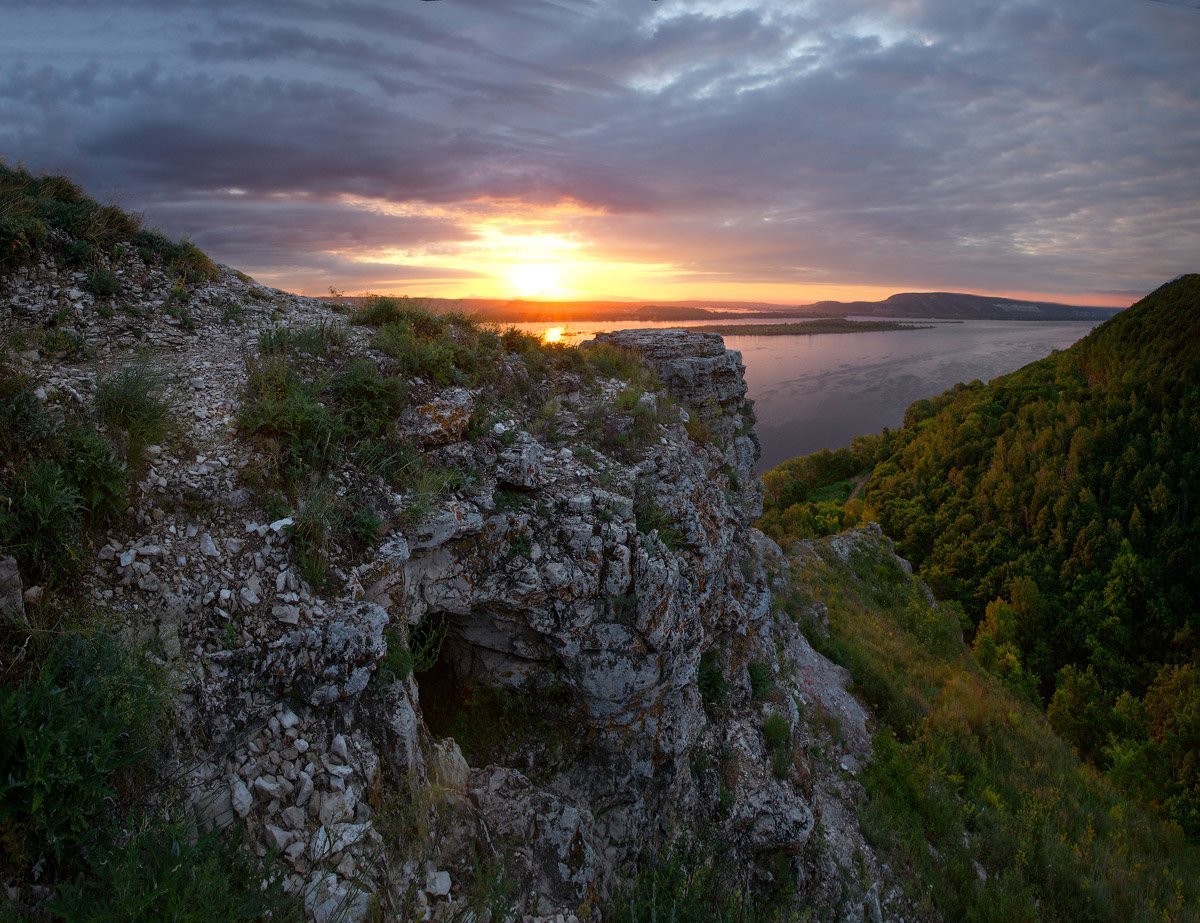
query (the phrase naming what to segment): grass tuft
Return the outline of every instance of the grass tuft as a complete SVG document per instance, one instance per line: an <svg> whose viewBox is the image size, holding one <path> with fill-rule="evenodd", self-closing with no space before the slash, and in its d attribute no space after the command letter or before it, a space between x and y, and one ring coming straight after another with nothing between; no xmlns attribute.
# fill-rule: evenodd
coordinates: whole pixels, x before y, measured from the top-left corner
<svg viewBox="0 0 1200 923"><path fill-rule="evenodd" d="M111 434L119 436L123 443L126 459L132 468L138 466L146 447L163 441L172 430L173 407L170 398L170 387L167 375L157 367L144 360L123 367L98 382L95 400L96 413Z"/></svg>

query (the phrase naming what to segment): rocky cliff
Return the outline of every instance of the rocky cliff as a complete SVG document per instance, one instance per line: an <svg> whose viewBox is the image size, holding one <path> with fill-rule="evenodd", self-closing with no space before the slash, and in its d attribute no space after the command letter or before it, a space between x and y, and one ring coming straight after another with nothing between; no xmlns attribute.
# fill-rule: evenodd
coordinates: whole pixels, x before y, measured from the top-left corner
<svg viewBox="0 0 1200 923"><path fill-rule="evenodd" d="M231 271L184 288L131 251L110 262L117 295L85 292L85 277L46 257L0 281L0 319L10 343L5 372L27 382L51 417L88 410L101 378L129 361L153 361L168 374L178 425L169 438L146 447L123 515L82 543L76 596L102 611L169 668L176 693L170 740L159 767L160 801L190 805L202 825L244 824L260 852L272 851L310 919L446 919L471 909L477 919L604 919L646 865L696 848L748 895L770 894L785 907L827 919L878 918L895 890L857 828L854 774L871 753L866 714L846 690L847 676L814 651L778 604L788 568L779 549L752 525L761 510L761 487L752 471L758 452L740 358L713 335L675 331L612 332L579 347L637 357L650 369L641 388L613 376L502 350L491 386L404 373L363 327L348 325L335 307L264 288ZM388 423L388 436L413 448L401 478L383 478L347 449L318 489L282 497L268 478L279 442L250 437L244 411L259 356L282 331L325 331L339 362L359 361L405 382L406 408ZM317 507L354 496L372 518L369 540L325 543L319 578L300 543ZM5 619L28 623L65 588L30 586L9 558L5 569ZM457 472L431 492L423 474ZM517 381L518 400L496 400Z"/></svg>

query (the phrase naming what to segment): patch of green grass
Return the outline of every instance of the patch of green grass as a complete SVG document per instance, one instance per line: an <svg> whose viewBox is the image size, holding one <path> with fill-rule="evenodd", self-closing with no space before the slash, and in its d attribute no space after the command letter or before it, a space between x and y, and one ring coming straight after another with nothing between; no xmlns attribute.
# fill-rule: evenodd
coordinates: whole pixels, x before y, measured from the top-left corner
<svg viewBox="0 0 1200 923"><path fill-rule="evenodd" d="M686 545L685 535L674 526L668 514L654 500L647 489L639 484L639 488L635 493L634 513L638 532L644 535L655 533L665 547L671 550L679 550Z"/></svg>
<svg viewBox="0 0 1200 923"><path fill-rule="evenodd" d="M706 709L714 709L722 706L727 690L727 683L720 660L719 655L716 651L710 651L703 654L700 661L697 682L702 701Z"/></svg>
<svg viewBox="0 0 1200 923"><path fill-rule="evenodd" d="M121 290L120 280L115 273L105 267L97 267L88 273L84 286L85 290L98 297L109 297L117 295Z"/></svg>
<svg viewBox="0 0 1200 923"><path fill-rule="evenodd" d="M90 347L84 337L76 331L67 329L61 326L54 326L45 331L39 344L39 351L43 356L53 357L68 361L77 361L88 356Z"/></svg>
<svg viewBox="0 0 1200 923"><path fill-rule="evenodd" d="M787 721L781 714L773 712L765 720L762 726L763 738L771 761L774 774L780 778L786 778L794 759L790 745L790 729Z"/></svg>
<svg viewBox="0 0 1200 923"><path fill-rule="evenodd" d="M374 363L368 359L355 359L328 378L328 392L339 412L342 424L355 438L383 436L406 405L407 393L402 383L395 379L381 375Z"/></svg>
<svg viewBox="0 0 1200 923"><path fill-rule="evenodd" d="M139 464L146 446L162 442L173 429L173 410L170 385L167 375L159 368L147 361L140 361L125 366L98 380L95 401L95 409L98 417L111 434L121 439L127 461L132 466Z"/></svg>
<svg viewBox="0 0 1200 923"><path fill-rule="evenodd" d="M496 514L520 512L531 508L534 504L534 499L528 492L506 487L498 487L493 494L493 499Z"/></svg>
<svg viewBox="0 0 1200 923"><path fill-rule="evenodd" d="M293 523L289 529L297 566L305 580L316 590L324 589L328 582L328 559L334 544L350 549L364 549L376 540L382 523L370 506L339 496L326 485L318 485L309 489L301 498L299 508L293 515Z"/></svg>
<svg viewBox="0 0 1200 923"><path fill-rule="evenodd" d="M756 700L761 699L774 689L775 684L769 664L759 661L752 661L747 668L749 684L751 688L752 698Z"/></svg>
<svg viewBox="0 0 1200 923"><path fill-rule="evenodd" d="M409 479L406 485L406 506L403 514L405 522L411 525L421 522L429 515L436 500L448 492L465 486L467 479L463 472L453 467L420 467Z"/></svg>
<svg viewBox="0 0 1200 923"><path fill-rule="evenodd" d="M281 869L268 858L259 858L251 851L240 829L198 831L187 818L172 819L146 815L130 820L129 831L89 856L87 870L65 885L47 907L54 916L73 923L106 923L117 920L170 920L176 923L207 923L211 921L258 920L299 921L304 917L293 899L284 893Z"/></svg>
<svg viewBox="0 0 1200 923"><path fill-rule="evenodd" d="M152 766L168 694L161 675L142 657L124 646L115 636L100 632L88 636L70 633L55 637L41 665L15 686L0 685L0 824L5 834L0 844L10 858L22 863L47 851L56 863L77 861L79 851L98 843L126 784L121 777Z"/></svg>
<svg viewBox="0 0 1200 923"><path fill-rule="evenodd" d="M632 350L609 344L592 344L581 349L589 372L594 376L619 379L643 391L657 391L661 385L656 375L640 354Z"/></svg>
<svg viewBox="0 0 1200 923"><path fill-rule="evenodd" d="M32 392L32 383L20 377L0 378L0 547L15 555L27 580L63 576L75 570L79 547L88 527L98 525L118 515L125 505L127 470L115 456L110 444L86 420L70 416L55 425Z"/></svg>
<svg viewBox="0 0 1200 923"><path fill-rule="evenodd" d="M326 470L335 460L348 434L339 416L322 401L319 383L306 380L282 358L270 357L249 363L246 388L237 423L242 433L256 439L274 464L276 477L291 486L311 472Z"/></svg>
<svg viewBox="0 0 1200 923"><path fill-rule="evenodd" d="M344 341L345 330L330 324L295 330L278 329L263 332L258 342L264 355L247 363L247 382L238 419L239 431L256 441L272 463L266 479L294 491L307 480L348 459L392 482L414 463L412 450L393 435L394 422L408 403L405 383L381 373L373 361L365 358L340 359L331 369L317 358Z"/></svg>
<svg viewBox="0 0 1200 923"><path fill-rule="evenodd" d="M347 332L341 324L322 322L323 323L297 328L276 326L262 329L258 338L258 348L261 355L279 355L293 351L313 356L324 356L334 349L344 346L347 341Z"/></svg>
<svg viewBox="0 0 1200 923"><path fill-rule="evenodd" d="M774 886L756 891L748 885L746 870L734 864L728 856L728 847L712 840L703 843L679 838L663 851L649 852L638 868L636 877L613 895L603 919L616 923L762 923L803 918L794 907L795 876L789 872L790 860L785 856L778 857Z"/></svg>
<svg viewBox="0 0 1200 923"><path fill-rule="evenodd" d="M78 490L70 481L60 465L53 461L40 460L21 469L10 484L0 511L0 543L30 567L33 573L63 573L73 569L78 555L78 528L81 522L83 506Z"/></svg>

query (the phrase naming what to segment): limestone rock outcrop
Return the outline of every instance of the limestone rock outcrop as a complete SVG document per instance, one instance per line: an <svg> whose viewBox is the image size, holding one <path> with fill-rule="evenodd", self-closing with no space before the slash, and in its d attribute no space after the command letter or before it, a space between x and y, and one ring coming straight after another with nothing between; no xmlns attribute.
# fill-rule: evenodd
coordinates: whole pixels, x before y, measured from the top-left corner
<svg viewBox="0 0 1200 923"><path fill-rule="evenodd" d="M763 499L754 469L759 453L740 357L714 335L677 331L617 331L594 341L644 358L662 385L634 397L643 428L622 417L625 383L604 378L587 386L569 369L523 384L537 398L483 420L479 390L419 383L395 430L421 452L419 466L464 473L457 486L429 500L344 464L332 489L367 494L383 528L368 549L334 553L323 585L304 580L294 551L296 516L269 512L255 481L262 460L235 426L249 356L263 328L336 323L331 306L264 288L229 270L193 292L186 324L163 312L171 297L165 277L131 264L120 271L134 308L99 316L71 272L44 262L8 279L0 306L5 323L41 324L58 311L95 350L67 360L27 351L14 361L49 407L85 405L96 386L96 373L149 344L169 358L186 431L174 444L149 447L128 516L95 547L83 588L171 670L179 690L170 762L164 768L204 825L245 824L259 849L279 856L310 920L363 920L373 907L398 919L451 919L470 908L469 882L481 866L503 863L514 888L507 900L527 919L596 919L645 858L689 834L719 840L748 888L786 873L800 896L831 901L822 916L839 919L837 866L816 858L820 825L837 815L845 854L867 849L854 820L852 782L813 788L820 773L847 774L810 756L831 733L815 715L831 715L851 757L870 759L865 712L847 691L847 676L814 651L774 601L785 589L786 563L778 548L753 526ZM446 727L455 690L507 690L532 701L529 726L473 765ZM7 622L23 618L20 577L0 560L0 613ZM787 753L771 752L763 727L772 718L785 724ZM345 349L370 354L369 333L347 326ZM751 666L772 676L769 695L751 687Z"/></svg>

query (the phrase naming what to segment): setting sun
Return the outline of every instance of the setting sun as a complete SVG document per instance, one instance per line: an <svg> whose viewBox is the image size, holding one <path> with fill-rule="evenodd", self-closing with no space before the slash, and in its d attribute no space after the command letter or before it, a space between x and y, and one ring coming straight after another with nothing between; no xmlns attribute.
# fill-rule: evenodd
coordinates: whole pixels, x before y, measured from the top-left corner
<svg viewBox="0 0 1200 923"><path fill-rule="evenodd" d="M560 267L552 264L522 264L514 266L506 272L506 278L516 296L523 297L552 296L561 293L562 271Z"/></svg>

